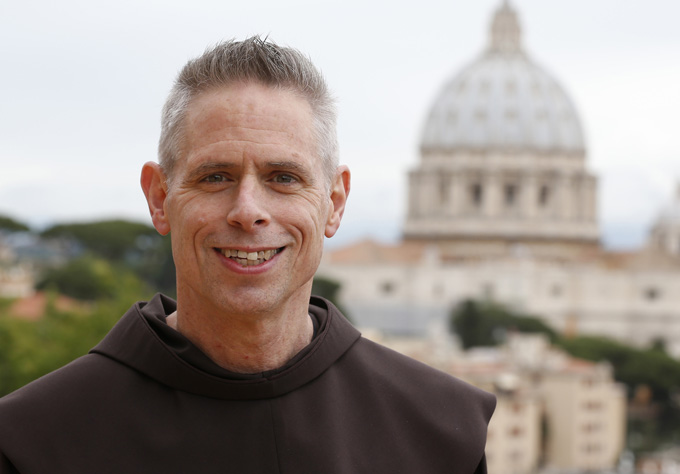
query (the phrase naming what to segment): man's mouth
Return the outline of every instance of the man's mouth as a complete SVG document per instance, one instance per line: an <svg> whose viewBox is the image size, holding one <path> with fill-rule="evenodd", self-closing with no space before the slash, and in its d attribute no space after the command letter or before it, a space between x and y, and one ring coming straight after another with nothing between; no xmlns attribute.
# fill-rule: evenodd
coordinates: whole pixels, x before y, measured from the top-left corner
<svg viewBox="0 0 680 474"><path fill-rule="evenodd" d="M261 264L270 259L284 249L282 248L264 250L253 252L247 252L243 250L229 249L218 249L224 256L233 260L243 266L255 266Z"/></svg>

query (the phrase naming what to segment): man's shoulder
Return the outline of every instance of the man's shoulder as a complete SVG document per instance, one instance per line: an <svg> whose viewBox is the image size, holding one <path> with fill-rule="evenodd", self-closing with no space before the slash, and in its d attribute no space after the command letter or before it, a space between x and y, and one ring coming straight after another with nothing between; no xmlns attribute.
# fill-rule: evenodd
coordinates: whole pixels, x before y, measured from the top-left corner
<svg viewBox="0 0 680 474"><path fill-rule="evenodd" d="M418 400L422 400L427 403L455 399L458 406L469 405L484 418L488 419L491 415L496 405L495 396L456 377L365 338L361 338L353 349L353 357L356 365L353 370L361 373L387 389L393 390Z"/></svg>
<svg viewBox="0 0 680 474"><path fill-rule="evenodd" d="M401 375L408 375L425 381L428 380L435 384L454 385L463 384L472 388L472 386L449 374L369 339L362 337L357 344L356 349L360 354L366 365L384 374Z"/></svg>
<svg viewBox="0 0 680 474"><path fill-rule="evenodd" d="M5 396L0 399L0 426L5 421L12 420L16 423L21 422L27 422L31 419L42 419L53 416L58 413L66 413L73 409L71 413L83 407L83 401L98 397L109 392L118 379L114 373L127 370L115 362L96 354L87 354Z"/></svg>
<svg viewBox="0 0 680 474"><path fill-rule="evenodd" d="M322 393L324 408L316 411L331 420L336 432L343 433L357 445L357 451L362 451L359 446L373 445L378 438L390 446L410 446L410 451L397 455L402 472L444 472L452 466L457 466L458 472L473 472L482 460L488 425L496 404L495 396L453 376L364 338L359 338L318 383L327 385ZM396 455L390 450L391 459L381 459L377 464L391 465ZM304 399L306 407L317 403ZM319 399L319 391L309 395ZM317 416L315 422L322 423ZM343 432L345 425L350 427Z"/></svg>

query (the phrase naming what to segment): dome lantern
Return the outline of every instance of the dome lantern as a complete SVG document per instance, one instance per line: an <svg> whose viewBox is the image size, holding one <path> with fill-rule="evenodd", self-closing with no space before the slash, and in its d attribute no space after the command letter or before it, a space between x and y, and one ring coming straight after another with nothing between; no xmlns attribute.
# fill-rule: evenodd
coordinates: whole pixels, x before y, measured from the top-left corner
<svg viewBox="0 0 680 474"><path fill-rule="evenodd" d="M506 0L496 12L491 23L489 51L493 52L508 53L521 53L521 30L518 18L516 13Z"/></svg>

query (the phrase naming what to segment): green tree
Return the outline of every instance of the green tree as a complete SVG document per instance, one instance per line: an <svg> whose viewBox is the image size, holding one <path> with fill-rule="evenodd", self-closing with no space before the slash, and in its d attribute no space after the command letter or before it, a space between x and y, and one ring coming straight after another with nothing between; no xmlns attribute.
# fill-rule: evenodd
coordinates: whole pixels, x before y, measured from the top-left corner
<svg viewBox="0 0 680 474"><path fill-rule="evenodd" d="M509 331L513 331L545 334L554 342L557 338L557 333L538 318L519 314L501 305L488 301L481 301L466 299L454 308L449 319L449 330L458 335L464 348L466 349L477 346L493 346L503 342L505 334Z"/></svg>
<svg viewBox="0 0 680 474"><path fill-rule="evenodd" d="M21 222L15 220L7 216L0 216L0 230L5 230L11 232L30 231L30 228L25 224Z"/></svg>
<svg viewBox="0 0 680 474"><path fill-rule="evenodd" d="M671 357L657 346L653 345L649 348L635 348L609 338L589 336L582 336L573 338L562 338L556 343L572 356L593 361L607 361L613 365L615 378L629 387L630 395L636 387L645 385L651 389L654 400L664 402L670 401L674 393L680 389L680 361Z"/></svg>
<svg viewBox="0 0 680 474"><path fill-rule="evenodd" d="M64 238L76 240L89 251L105 259L117 262L136 259L145 249L151 246L154 239L160 239L155 229L147 224L122 220L107 220L97 222L62 224L53 226L42 232L42 236L48 238Z"/></svg>
<svg viewBox="0 0 680 474"><path fill-rule="evenodd" d="M133 301L148 300L151 294L140 290L138 283L127 277L121 277L117 282L113 297L83 304L79 308L66 311L58 309L54 301L57 297L56 293L49 292L47 306L44 316L35 322L8 315L8 308L0 309L0 397L60 367L85 354L101 340L130 306Z"/></svg>
<svg viewBox="0 0 680 474"><path fill-rule="evenodd" d="M322 276L316 275L313 280L312 289L312 294L314 295L323 297L332 302L351 323L351 317L350 317L339 301L338 294L341 287L341 284L334 280Z"/></svg>
<svg viewBox="0 0 680 474"><path fill-rule="evenodd" d="M84 256L68 261L64 266L48 269L35 287L40 290L50 289L55 290L62 294L81 300L93 300L112 297L115 292L116 276L112 267L107 261L89 256Z"/></svg>
<svg viewBox="0 0 680 474"><path fill-rule="evenodd" d="M115 266L106 260L88 255L69 260L64 266L48 269L35 287L40 290L50 289L79 300L91 301L103 299L109 299L117 295L122 291L130 290L140 292L146 291L146 285L131 271L120 265Z"/></svg>
<svg viewBox="0 0 680 474"><path fill-rule="evenodd" d="M152 288L172 296L176 295L175 284L175 270L169 236L160 236L153 227L142 223L119 220L102 221L85 223L63 224L56 225L44 231L41 235L46 238L58 238L71 239L83 246L86 254L90 254L113 263L118 268L127 268L135 273Z"/></svg>
<svg viewBox="0 0 680 474"><path fill-rule="evenodd" d="M639 387L645 387L651 390L653 404L658 413L654 418L629 420L630 439L634 440L629 448L636 450L651 450L670 441L680 444L680 361L669 356L660 341L653 341L649 348L638 348L604 337L587 336L571 337L561 337L539 320L516 313L491 302L465 300L451 313L450 328L460 336L464 348L493 345L500 343L504 332L511 329L523 332L539 332L549 335L553 343L572 356L595 362L608 361L612 366L615 379L627 387L629 397L632 398Z"/></svg>

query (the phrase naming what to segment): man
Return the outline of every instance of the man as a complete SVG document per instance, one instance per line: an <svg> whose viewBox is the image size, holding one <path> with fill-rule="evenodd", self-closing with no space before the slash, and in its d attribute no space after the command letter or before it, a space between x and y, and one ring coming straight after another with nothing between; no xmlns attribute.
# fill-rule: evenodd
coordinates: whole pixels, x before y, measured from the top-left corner
<svg viewBox="0 0 680 474"><path fill-rule="evenodd" d="M321 258L324 237L333 237L340 224L351 182L347 167L338 166L334 107L323 79L310 62L298 52L254 38L221 44L184 66L164 108L158 163L144 164L141 181L155 228L162 234L170 233L177 272L177 303L161 295L132 307L105 339L86 356L0 400L0 473L45 473L461 473L486 472L484 453L486 426L496 404L493 396L362 338L330 302L310 296L313 276Z"/></svg>

